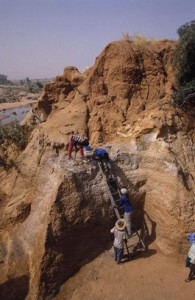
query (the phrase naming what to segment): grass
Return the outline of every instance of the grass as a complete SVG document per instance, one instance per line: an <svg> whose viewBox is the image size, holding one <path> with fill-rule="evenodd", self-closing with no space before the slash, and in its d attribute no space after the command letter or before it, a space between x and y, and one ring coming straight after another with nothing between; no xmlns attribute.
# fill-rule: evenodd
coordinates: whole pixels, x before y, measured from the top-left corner
<svg viewBox="0 0 195 300"><path fill-rule="evenodd" d="M152 52L153 48L153 46L157 45L161 40L158 40L154 38L149 38L143 35L138 34L136 35L130 35L130 34L126 32L127 33L122 33L122 40L124 40L130 43L133 43L140 51L145 52ZM169 40L164 38L162 41L167 41Z"/></svg>

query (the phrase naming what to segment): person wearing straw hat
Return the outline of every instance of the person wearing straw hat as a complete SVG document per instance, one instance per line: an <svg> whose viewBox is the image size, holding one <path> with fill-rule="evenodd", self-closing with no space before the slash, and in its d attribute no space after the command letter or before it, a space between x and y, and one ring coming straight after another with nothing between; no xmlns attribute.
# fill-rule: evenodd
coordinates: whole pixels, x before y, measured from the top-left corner
<svg viewBox="0 0 195 300"><path fill-rule="evenodd" d="M116 226L109 231L114 234L114 257L117 264L120 264L123 252L123 249L124 241L126 237L125 231L126 223L125 219L120 219L116 221L115 225Z"/></svg>

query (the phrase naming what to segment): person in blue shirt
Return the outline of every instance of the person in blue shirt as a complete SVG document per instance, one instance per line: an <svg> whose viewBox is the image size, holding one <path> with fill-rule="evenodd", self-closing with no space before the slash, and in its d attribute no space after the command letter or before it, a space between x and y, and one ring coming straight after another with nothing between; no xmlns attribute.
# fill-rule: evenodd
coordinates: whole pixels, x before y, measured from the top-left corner
<svg viewBox="0 0 195 300"><path fill-rule="evenodd" d="M108 163L109 159L109 156L106 150L102 148L96 148L92 155L92 158L95 159L102 159L107 161Z"/></svg>
<svg viewBox="0 0 195 300"><path fill-rule="evenodd" d="M102 148L96 148L92 155L92 159L94 159L100 161L102 167L104 172L107 176L111 176L111 166L109 160L109 156L106 150Z"/></svg>
<svg viewBox="0 0 195 300"><path fill-rule="evenodd" d="M131 203L129 198L127 189L126 188L122 188L121 191L120 203L119 207L123 206L124 208L125 213L124 214L124 218L126 222L126 227L128 232L128 236L132 235L131 234L131 216L133 209L134 209L132 204Z"/></svg>

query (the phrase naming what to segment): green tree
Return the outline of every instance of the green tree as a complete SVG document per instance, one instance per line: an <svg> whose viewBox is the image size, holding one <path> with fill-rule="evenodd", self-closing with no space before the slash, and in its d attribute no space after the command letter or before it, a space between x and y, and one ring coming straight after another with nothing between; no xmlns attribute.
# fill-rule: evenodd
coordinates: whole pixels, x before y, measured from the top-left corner
<svg viewBox="0 0 195 300"><path fill-rule="evenodd" d="M41 89L43 88L43 84L39 81L37 81L36 84L40 90Z"/></svg>
<svg viewBox="0 0 195 300"><path fill-rule="evenodd" d="M192 96L188 97L194 93L195 93L195 20L190 22L183 25L178 29L179 39L177 48L175 53L174 64L176 75L176 79L178 84L179 90L176 96L176 100L182 104L185 99L190 100L191 104L195 107L195 102L193 105L194 97Z"/></svg>
<svg viewBox="0 0 195 300"><path fill-rule="evenodd" d="M195 20L190 21L192 22L188 22L178 28L180 29L177 30L177 34L178 34L180 38L190 31L195 31Z"/></svg>

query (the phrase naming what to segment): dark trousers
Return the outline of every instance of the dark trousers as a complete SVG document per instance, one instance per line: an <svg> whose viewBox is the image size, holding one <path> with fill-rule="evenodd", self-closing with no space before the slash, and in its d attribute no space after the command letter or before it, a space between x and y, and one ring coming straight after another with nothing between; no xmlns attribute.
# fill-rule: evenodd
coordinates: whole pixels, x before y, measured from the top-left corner
<svg viewBox="0 0 195 300"><path fill-rule="evenodd" d="M122 257L123 251L123 249L121 249L114 247L114 257L116 262L119 263L120 263Z"/></svg>
<svg viewBox="0 0 195 300"><path fill-rule="evenodd" d="M195 265L193 264L190 270L190 272L188 276L189 279L192 280L194 275L195 275Z"/></svg>
<svg viewBox="0 0 195 300"><path fill-rule="evenodd" d="M192 280L194 275L195 275L195 264L191 264L190 261L191 260L188 256L186 259L186 267L189 267L190 269L190 271L188 277L189 280Z"/></svg>

